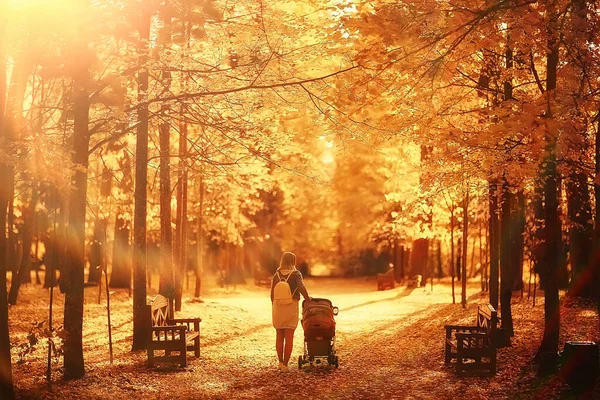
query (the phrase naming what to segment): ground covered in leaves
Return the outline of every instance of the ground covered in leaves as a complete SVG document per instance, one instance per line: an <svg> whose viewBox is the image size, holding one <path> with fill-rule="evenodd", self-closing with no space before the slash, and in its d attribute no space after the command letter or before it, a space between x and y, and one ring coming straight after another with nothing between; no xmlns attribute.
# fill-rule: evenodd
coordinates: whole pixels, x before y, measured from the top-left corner
<svg viewBox="0 0 600 400"><path fill-rule="evenodd" d="M207 285L202 302L187 298L178 317L202 317L201 355L199 359L190 358L187 369L161 366L148 370L145 352L131 353L132 327L132 301L127 291L114 291L110 296L114 354L114 364L109 363L106 302L105 294L97 305L98 287L86 288L84 326L85 378L64 382L60 369L61 359L53 360L51 388L45 380L48 348L48 340L42 339L31 349L28 334L35 324L47 319L49 299L47 290L31 285L22 288L18 305L9 308L14 378L18 398L30 399L353 399L555 399L600 398L600 379L593 391L583 395L574 394L560 377L537 378L537 364L532 361L543 335L543 299L538 292L535 308L532 299L515 292L512 306L515 330L512 346L498 351L498 374L494 377L456 377L454 371L444 365L443 328L444 324L474 324L477 303L486 302L486 294L479 293L478 282L468 282L468 308L453 303L449 281L435 282L433 287L419 288L400 286L395 289L378 292L373 278L341 279L309 277L306 281L311 296L328 298L341 309L337 319L337 347L340 360L339 369L325 365L306 366L298 371L297 356L302 352L303 334L301 326L296 332L294 354L288 373L278 372L274 344L274 331L270 323L271 312L268 289L248 284L225 288ZM563 302L561 309L561 350L566 341L600 340L598 313L593 304ZM63 294L55 295L55 328L62 323Z"/></svg>

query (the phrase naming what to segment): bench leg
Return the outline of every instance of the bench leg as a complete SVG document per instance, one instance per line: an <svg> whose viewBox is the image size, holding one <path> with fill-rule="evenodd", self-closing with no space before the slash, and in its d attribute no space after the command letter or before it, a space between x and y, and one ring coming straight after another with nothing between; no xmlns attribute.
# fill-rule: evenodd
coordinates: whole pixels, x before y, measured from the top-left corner
<svg viewBox="0 0 600 400"><path fill-rule="evenodd" d="M462 376L463 374L463 361L462 352L463 344L461 340L457 340L456 362L456 372L458 376Z"/></svg>
<svg viewBox="0 0 600 400"><path fill-rule="evenodd" d="M149 368L153 368L154 366L154 360L153 354L154 350L149 346L149 347L147 350L147 354L148 362L147 364Z"/></svg>
<svg viewBox="0 0 600 400"><path fill-rule="evenodd" d="M180 352L181 356L181 361L180 366L183 368L187 367L187 344L184 337L182 341L180 342L182 343Z"/></svg>
<svg viewBox="0 0 600 400"><path fill-rule="evenodd" d="M198 331L198 336L194 341L195 353L195 357L198 358L200 357L200 324L197 320L194 324L194 328L197 333Z"/></svg>
<svg viewBox="0 0 600 400"><path fill-rule="evenodd" d="M458 376L463 376L463 359L461 354L459 353L457 353L456 372Z"/></svg>

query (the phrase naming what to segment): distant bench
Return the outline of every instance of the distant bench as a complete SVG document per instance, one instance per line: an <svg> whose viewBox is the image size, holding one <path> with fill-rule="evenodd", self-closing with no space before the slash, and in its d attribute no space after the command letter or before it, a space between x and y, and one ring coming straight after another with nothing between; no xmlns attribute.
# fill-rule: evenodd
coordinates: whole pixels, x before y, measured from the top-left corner
<svg viewBox="0 0 600 400"><path fill-rule="evenodd" d="M489 304L482 304L478 306L477 326L449 325L445 326L446 333L445 342L445 364L450 365L455 359L456 373L461 377L465 372L483 370L495 375L496 371L497 329L498 319L496 310Z"/></svg>
<svg viewBox="0 0 600 400"><path fill-rule="evenodd" d="M384 290L388 288L392 289L395 288L395 283L394 270L390 268L386 273L381 274L377 274L377 290Z"/></svg>
<svg viewBox="0 0 600 400"><path fill-rule="evenodd" d="M155 361L162 362L179 363L181 367L187 367L187 351L194 351L195 358L200 356L200 326L201 318L191 318L177 319L169 318L169 302L167 298L161 295L157 295L151 302L150 306L151 318L151 327L150 338L147 345L148 366L153 367ZM164 350L164 356L155 356L154 351ZM172 355L173 351L177 353L175 356Z"/></svg>
<svg viewBox="0 0 600 400"><path fill-rule="evenodd" d="M269 274L265 272L261 271L256 271L254 277L255 285L258 286L271 287L271 279L273 277Z"/></svg>

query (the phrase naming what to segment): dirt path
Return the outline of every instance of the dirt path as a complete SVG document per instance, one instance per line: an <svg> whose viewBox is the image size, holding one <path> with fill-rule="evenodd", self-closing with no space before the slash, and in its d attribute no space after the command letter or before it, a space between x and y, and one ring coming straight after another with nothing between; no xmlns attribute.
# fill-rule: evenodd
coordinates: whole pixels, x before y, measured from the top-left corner
<svg viewBox="0 0 600 400"><path fill-rule="evenodd" d="M209 288L204 303L185 302L183 316L202 316L202 352L200 360L191 359L186 370L163 367L150 370L145 367L146 354L130 352L131 338L130 300L124 292L113 294L113 318L115 341L115 364L109 366L107 359L104 306L93 304L93 292L87 298L85 336L87 374L83 379L71 382L56 381L51 392L43 382L43 349L38 350L27 363L14 366L21 398L144 399L401 399L450 399L459 397L468 399L563 398L564 387L543 381L540 387L530 387L531 371L525 370L538 344L539 325L543 317L541 305L532 310L530 301L515 301L513 308L516 320L517 334L512 347L499 353L499 371L495 378L456 379L454 373L443 365L443 325L449 323L473 323L477 303L487 300L479 294L470 296L467 310L451 303L450 285L435 285L434 289L410 289L402 287L382 292L374 291L374 280L307 279L311 296L329 298L341 309L337 321L337 345L340 362L340 369L324 365L306 366L299 371L295 362L302 349L303 335L301 327L296 331L294 355L288 373L278 372L274 344L274 331L271 325L268 290L250 286L231 289ZM16 309L11 309L11 329L15 325L13 342L26 336L25 321L14 318ZM469 293L477 293L477 282L469 282ZM33 293L27 293L22 309L29 309L32 303L26 301Z"/></svg>

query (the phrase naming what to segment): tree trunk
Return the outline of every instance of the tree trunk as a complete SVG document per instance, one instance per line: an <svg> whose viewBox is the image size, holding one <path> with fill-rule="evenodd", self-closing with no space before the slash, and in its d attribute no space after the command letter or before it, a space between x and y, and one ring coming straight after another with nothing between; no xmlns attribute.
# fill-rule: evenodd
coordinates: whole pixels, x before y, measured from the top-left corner
<svg viewBox="0 0 600 400"><path fill-rule="evenodd" d="M104 232L104 228L106 224L106 220L105 219L101 221L97 219L94 223L94 231L92 241L90 245L89 254L88 256L89 264L88 284L99 284L102 277L102 272L100 268L103 264L103 260Z"/></svg>
<svg viewBox="0 0 600 400"><path fill-rule="evenodd" d="M466 192L464 200L463 211L463 236L462 261L463 259L462 278L461 303L463 308L466 308L467 301L466 286L467 279L466 266L467 255L468 245L468 216L469 194L469 189L466 184Z"/></svg>
<svg viewBox="0 0 600 400"><path fill-rule="evenodd" d="M175 286L172 249L171 206L170 171L170 134L168 124L161 124L159 133L160 149L160 216L161 236L160 257L161 263L159 269L160 274L159 293L168 298L170 302L171 309L174 305L175 293Z"/></svg>
<svg viewBox="0 0 600 400"><path fill-rule="evenodd" d="M196 298L200 298L202 294L202 277L204 265L204 235L203 231L204 229L203 225L204 219L203 220L204 208L204 178L202 172L200 173L199 192L199 207L197 225L197 259L195 288L194 295Z"/></svg>
<svg viewBox="0 0 600 400"><path fill-rule="evenodd" d="M471 278L475 277L477 270L476 271L475 260L476 239L475 235L474 237L473 235L472 239L470 263L469 278Z"/></svg>
<svg viewBox="0 0 600 400"><path fill-rule="evenodd" d="M160 249L161 257L159 289L159 293L163 295L169 299L170 316L173 317L173 308L174 308L177 289L182 282L179 268L173 265L180 260L173 258L173 241L171 199L170 158L171 151L170 146L170 125L168 113L169 109L169 105L163 104L161 110L164 119L159 128L160 158L159 168L160 186L160 210L161 244ZM171 40L171 22L170 11L167 10L168 5L164 5L161 11L161 18L164 24L159 33L159 40L164 47L167 47ZM170 86L171 80L171 75L169 71L161 71L161 79L163 86L167 91Z"/></svg>
<svg viewBox="0 0 600 400"><path fill-rule="evenodd" d="M451 284L452 296L452 304L456 304L455 293L455 250L454 241L455 221L454 214L455 208L453 203L450 209L451 214L450 225L450 250L451 254L450 259Z"/></svg>
<svg viewBox="0 0 600 400"><path fill-rule="evenodd" d="M410 261L410 278L414 277L418 275L421 275L423 283L427 275L428 255L428 240L423 238L413 240L412 251L413 256Z"/></svg>
<svg viewBox="0 0 600 400"><path fill-rule="evenodd" d="M175 306L176 311L180 311L182 304L183 281L181 277L187 277L187 212L188 190L187 155L187 124L183 121L180 125L179 155L180 159L179 164L179 181L177 193L177 238L176 238L179 274L180 278L177 284L177 290Z"/></svg>
<svg viewBox="0 0 600 400"><path fill-rule="evenodd" d="M504 334L503 339L507 340L514 335L511 307L513 279L511 265L511 253L515 250L511 248L512 241L511 234L511 226L513 225L511 209L512 198L506 178L503 178L501 188L501 196L502 200L500 208L501 213L500 218L500 273L501 277L500 284L501 327Z"/></svg>
<svg viewBox="0 0 600 400"><path fill-rule="evenodd" d="M86 211L87 177L89 141L89 126L88 65L77 65L74 81L73 107L74 115L73 154L72 159L74 166L72 182L74 186L69 196L68 241L65 274L66 284L64 311L64 328L67 334L64 344L64 373L66 378L79 378L85 374L82 341L84 291L85 221Z"/></svg>
<svg viewBox="0 0 600 400"><path fill-rule="evenodd" d="M436 262L438 274L438 283L444 275L442 265L442 252L441 245L442 247L442 242L439 238L436 242L437 246L436 247Z"/></svg>
<svg viewBox="0 0 600 400"><path fill-rule="evenodd" d="M490 257L489 276L490 276L489 283L490 304L498 311L499 285L499 258L498 217L497 212L498 208L497 187L497 181L493 179L489 181L489 253Z"/></svg>
<svg viewBox="0 0 600 400"><path fill-rule="evenodd" d="M525 198L523 189L519 189L516 195L511 196L512 200L511 207L511 221L512 219L510 235L511 241L510 264L512 279L512 291L523 290L523 275L524 271L523 267L524 261L524 235L526 222L525 217Z"/></svg>
<svg viewBox="0 0 600 400"><path fill-rule="evenodd" d="M571 283L568 294L571 296L595 297L595 290L592 269L590 263L593 235L591 201L588 187L586 174L577 167L572 167L577 169L571 173L567 182L567 201L568 215L570 224L569 237L569 246L572 275ZM579 153L584 149L580 149Z"/></svg>
<svg viewBox="0 0 600 400"><path fill-rule="evenodd" d="M139 47L139 54L140 69L138 73L138 123L136 131L136 151L135 174L134 207L134 257L133 280L133 338L132 351L146 349L146 344L149 318L146 306L147 299L146 276L146 256L147 244L146 240L147 194L148 133L148 106L145 102L148 89L148 42L150 34L150 22L151 18L150 1L146 0L141 5L141 14L139 30L140 38Z"/></svg>
<svg viewBox="0 0 600 400"><path fill-rule="evenodd" d="M38 200L38 189L36 184L32 189L32 196L28 205L23 211L23 225L22 240L23 254L18 268L15 272L14 271L8 298L8 303L11 305L16 305L17 303L18 292L21 284L30 282L30 276L31 262L30 251L32 243L35 218L35 210Z"/></svg>
<svg viewBox="0 0 600 400"><path fill-rule="evenodd" d="M0 163L0 225L1 229L0 234L0 393L5 394L8 399L12 399L14 395L10 350L11 349L8 323L7 280L7 250L8 240L6 236L7 212L9 202L12 197L12 193L8 191L11 186L10 181L12 179L12 168L8 164ZM3 2L0 6L0 140L7 142L10 140L5 124L6 84L6 57L4 39L5 26L4 25L5 7Z"/></svg>
<svg viewBox="0 0 600 400"><path fill-rule="evenodd" d="M130 256L131 248L129 243L130 233L130 229L126 220L122 217L121 213L117 212L114 229L113 253L112 260L112 266L110 280L110 288L130 288L131 282L131 273Z"/></svg>
<svg viewBox="0 0 600 400"><path fill-rule="evenodd" d="M551 125L547 124L545 160L542 164L543 192L544 199L543 208L545 226L542 229L542 248L540 264L540 283L544 290L545 304L544 335L537 355L550 354L556 355L558 351L560 324L558 276L562 254L562 246L559 195L558 176L555 153L557 133L551 130ZM546 118L553 119L552 109L550 104L556 88L557 70L559 58L559 43L557 37L558 33L553 26L549 26L549 52L547 56L547 77L546 94L548 98L548 108Z"/></svg>
<svg viewBox="0 0 600 400"><path fill-rule="evenodd" d="M594 278L597 295L597 310L600 315L600 211L600 179L594 179L594 185L595 212L594 217L594 239L595 243L594 250L594 256L591 262L591 267L594 272ZM595 136L595 176L600 177L600 118L597 124ZM600 115L600 110L598 112Z"/></svg>
<svg viewBox="0 0 600 400"><path fill-rule="evenodd" d="M481 221L484 226L484 236L486 240L485 249L484 251L483 272L484 291L489 292L490 288L489 287L489 269L490 251L489 228L489 223L485 223L485 221ZM489 221L489 216L488 219Z"/></svg>

